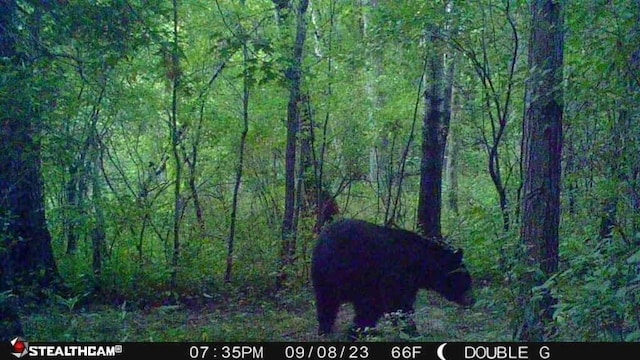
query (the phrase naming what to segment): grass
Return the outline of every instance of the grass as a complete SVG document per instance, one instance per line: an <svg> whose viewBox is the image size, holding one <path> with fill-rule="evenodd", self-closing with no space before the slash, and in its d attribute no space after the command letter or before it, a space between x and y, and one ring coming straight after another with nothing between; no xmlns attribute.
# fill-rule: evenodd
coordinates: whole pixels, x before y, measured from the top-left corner
<svg viewBox="0 0 640 360"><path fill-rule="evenodd" d="M170 341L306 341L347 340L346 333L353 315L352 307L347 304L342 307L335 326L335 334L327 338L318 336L313 295L310 289L304 288L293 293L248 298L236 295L221 296L213 300L203 297L197 301L179 302L175 305L146 306L139 308L124 302L118 306L95 305L90 304L74 307L59 304L42 307L22 316L25 333L29 341L98 341L108 342L131 341L153 342ZM435 341L507 341L511 339L505 331L507 327L495 311L477 306L471 309L462 309L448 302L433 292L423 291L419 294L414 317L419 336L411 338L382 321L378 337L366 339L375 341L398 340ZM486 296L487 292L480 292L481 296ZM486 300L478 304L489 304Z"/></svg>

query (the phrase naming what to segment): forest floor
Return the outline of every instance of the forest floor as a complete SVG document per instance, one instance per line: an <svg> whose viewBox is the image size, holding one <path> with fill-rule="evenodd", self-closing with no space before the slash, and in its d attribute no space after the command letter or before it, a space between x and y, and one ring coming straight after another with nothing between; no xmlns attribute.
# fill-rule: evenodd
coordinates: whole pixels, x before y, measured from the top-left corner
<svg viewBox="0 0 640 360"><path fill-rule="evenodd" d="M346 335L353 315L351 305L343 305L334 328L335 334L329 337L318 337L313 295L310 289L305 288L293 294L274 295L263 298L239 295L211 297L207 295L178 302L178 305L159 305L135 306L125 302L115 306L89 304L73 306L73 302L60 300L61 304L37 308L22 316L24 330L28 341L99 341L109 342L124 341L173 341L209 342L221 341L347 341ZM462 309L430 291L421 291L416 302L414 319L418 332L417 337L410 337L382 322L380 335L366 340L379 341L397 340L408 341L510 341L511 335L503 311L491 310L490 301L478 301L472 309Z"/></svg>

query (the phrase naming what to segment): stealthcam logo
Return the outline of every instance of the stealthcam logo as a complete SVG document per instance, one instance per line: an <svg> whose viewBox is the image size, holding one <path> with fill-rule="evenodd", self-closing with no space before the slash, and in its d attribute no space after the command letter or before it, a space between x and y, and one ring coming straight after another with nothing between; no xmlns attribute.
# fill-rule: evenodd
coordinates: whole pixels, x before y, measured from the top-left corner
<svg viewBox="0 0 640 360"><path fill-rule="evenodd" d="M28 355L31 357L70 357L74 358L83 357L114 357L123 353L123 348L122 344L107 345L101 344L55 344L33 343L31 345L21 337L14 337L10 342L11 346L10 353L17 358L22 358Z"/></svg>
<svg viewBox="0 0 640 360"><path fill-rule="evenodd" d="M24 338L19 337L15 337L9 342L12 346L12 350L11 354L18 358L22 358L24 356L28 353L28 342L23 339Z"/></svg>

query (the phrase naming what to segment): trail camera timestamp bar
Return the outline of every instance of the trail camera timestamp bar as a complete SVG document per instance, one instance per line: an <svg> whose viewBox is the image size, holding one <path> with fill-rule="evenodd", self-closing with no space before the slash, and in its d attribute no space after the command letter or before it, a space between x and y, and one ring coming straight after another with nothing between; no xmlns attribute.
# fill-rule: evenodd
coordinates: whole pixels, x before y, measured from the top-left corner
<svg viewBox="0 0 640 360"><path fill-rule="evenodd" d="M640 343L501 343L427 342L403 343L345 342L341 343L331 342L283 342L181 343L177 342L157 343L128 342L122 343L52 343L30 342L20 338L16 338L9 342L5 342L0 350L0 360L9 359L79 359L102 358L118 360L157 358L168 358L174 360L327 360L396 360L400 359L417 360L563 360L602 358L637 358L640 354Z"/></svg>
<svg viewBox="0 0 640 360"><path fill-rule="evenodd" d="M494 342L482 343L477 342L469 343L458 342L422 343L338 343L317 342L313 343L279 343L197 344L191 345L188 359L225 359L256 360L260 359L271 360L380 360L384 359L395 360L401 359L414 360L558 360L589 359L596 357L609 357L618 355L622 358L640 355L640 343L498 343Z"/></svg>

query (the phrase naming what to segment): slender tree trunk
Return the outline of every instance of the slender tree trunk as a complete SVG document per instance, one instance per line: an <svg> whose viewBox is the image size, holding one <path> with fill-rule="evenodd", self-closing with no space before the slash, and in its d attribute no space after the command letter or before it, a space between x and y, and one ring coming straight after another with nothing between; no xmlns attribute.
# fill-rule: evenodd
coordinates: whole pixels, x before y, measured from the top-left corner
<svg viewBox="0 0 640 360"><path fill-rule="evenodd" d="M441 237L441 189L442 181L444 138L440 135L443 130L444 82L444 54L439 31L436 27L432 27L429 35L431 44L429 57L428 86L425 92L425 114L423 123L422 154L420 170L420 187L417 219L418 227L426 237Z"/></svg>
<svg viewBox="0 0 640 360"><path fill-rule="evenodd" d="M193 202L200 237L204 238L206 234L206 230L204 216L199 194L196 182L197 180L198 149L200 144L200 137L202 132L204 104L203 104L200 111L200 117L191 147L190 155L187 154L185 149L183 156L188 169L188 184Z"/></svg>
<svg viewBox="0 0 640 360"><path fill-rule="evenodd" d="M100 180L100 165L102 158L102 145L98 129L98 122L100 115L101 104L106 88L106 75L105 77L105 83L101 84L101 90L92 111L90 122L90 126L87 143L87 151L90 157L89 174L92 188L91 197L91 206L94 218L90 230L90 236L92 240L92 249L93 253L92 262L92 269L95 277L99 279L102 274L102 265L106 243L106 222L102 205L102 184Z"/></svg>
<svg viewBox="0 0 640 360"><path fill-rule="evenodd" d="M633 37L636 47L629 58L629 67L625 77L628 84L627 89L629 95L627 98L633 101L633 106L631 111L634 115L629 116L629 125L638 120L638 113L640 112L638 99L640 98L640 46L637 45L640 38L640 0L635 0L634 12L636 20L633 30ZM629 187L632 208L635 214L640 214L640 142L635 141L635 147L632 151ZM640 232L640 216L635 216L632 221L632 231L636 233ZM640 313L638 317L640 324Z"/></svg>
<svg viewBox="0 0 640 360"><path fill-rule="evenodd" d="M179 127L178 116L178 91L180 84L179 46L178 39L178 0L173 0L173 47L171 52L170 75L172 94L172 101L170 115L170 125L171 145L175 162L174 197L173 245L171 269L171 285L174 289L177 285L177 278L180 250L180 216L183 203L181 192L182 172L182 161L179 152L179 148L182 136L181 131L184 131Z"/></svg>
<svg viewBox="0 0 640 360"><path fill-rule="evenodd" d="M566 127L564 131L563 145L563 149L565 160L564 162L565 166L563 170L565 178L565 193L568 199L567 213L573 215L576 213L576 194L578 190L577 182L573 178L572 174L576 171L576 152L574 142L574 136L570 135L572 129L570 127Z"/></svg>
<svg viewBox="0 0 640 360"><path fill-rule="evenodd" d="M301 95L301 86L303 51L306 37L308 0L300 0L293 7L295 14L295 39L292 54L292 63L285 71L285 76L288 82L289 90L289 100L287 110L287 123L285 171L285 207L282 225L281 265L277 278L276 287L280 288L285 283L287 268L294 262L296 240L297 236L295 225L295 196L296 192L295 183L296 145L299 117L299 107ZM275 5L279 5L279 1L274 1Z"/></svg>
<svg viewBox="0 0 640 360"><path fill-rule="evenodd" d="M209 80L206 86L201 91L199 95L199 116L197 125L195 129L195 133L191 142L191 147L189 155L183 147L183 153L184 161L188 168L188 184L192 199L199 231L199 236L203 239L208 236L204 216L204 211L200 200L200 196L197 185L197 175L199 148L203 132L204 119L205 115L205 106L208 98L207 95L213 83L223 71L229 58L233 56L236 52L231 52L227 59L221 61L216 70ZM166 158L163 157L163 163L161 168L165 169Z"/></svg>
<svg viewBox="0 0 640 360"><path fill-rule="evenodd" d="M12 94L11 98L3 95L0 99L0 107L2 111L0 115L0 231L3 235L0 239L2 243L0 254L0 292L9 289L19 292L35 285L36 292L46 288L54 288L59 278L51 244L51 237L47 227L43 193L43 182L40 161L40 145L34 138L38 136L37 104L28 103L31 96L24 93L30 90L30 65L22 54L18 52L16 43L20 33L17 21L18 12L16 2L11 0L0 0L0 56L3 60L3 66L10 67L9 72L0 79L0 94Z"/></svg>
<svg viewBox="0 0 640 360"><path fill-rule="evenodd" d="M338 206L330 192L324 189L322 181L320 177L322 173L315 151L315 126L310 101L307 95L301 96L299 122L300 158L298 179L297 214L301 214L305 218L314 218L315 222L313 229L317 234L324 224L331 221L338 212ZM325 130L326 128L326 123L329 119L325 119Z"/></svg>
<svg viewBox="0 0 640 360"><path fill-rule="evenodd" d="M558 270L558 232L560 217L560 197L563 97L562 83L563 45L563 36L562 3L549 0L534 0L531 4L532 24L531 37L529 45L529 64L530 74L523 131L524 141L524 181L523 194L521 240L524 245L523 259L528 266L539 271L528 271L525 275L520 304L524 310L523 323L519 331L518 338L525 341L545 341L552 326L552 306L554 301L548 293L536 294L534 289Z"/></svg>
<svg viewBox="0 0 640 360"><path fill-rule="evenodd" d="M627 143L624 139L623 131L627 131L626 125L628 114L624 107L617 104L619 109L617 116L612 113L608 120L612 124L609 135L610 139L605 146L605 157L607 165L607 172L605 181L608 185L608 191L601 200L602 205L600 219L599 234L600 240L608 243L613 237L613 233L617 220L618 204L620 195L618 191L625 178L622 161L623 157L623 144ZM623 74L617 74L618 77Z"/></svg>
<svg viewBox="0 0 640 360"><path fill-rule="evenodd" d="M92 261L92 269L95 277L99 279L102 274L102 265L104 254L106 247L106 222L104 212L102 206L102 184L100 180L99 165L100 157L99 152L101 151L96 132L96 139L93 143L93 151L97 153L91 165L92 193L92 204L94 220L91 229L90 234L92 241L93 256Z"/></svg>
<svg viewBox="0 0 640 360"><path fill-rule="evenodd" d="M455 137L455 133L450 128L447 144L447 154L446 171L448 182L447 198L449 209L457 216L459 212L458 203L458 179L457 158L459 155L459 146L458 141Z"/></svg>
<svg viewBox="0 0 640 360"><path fill-rule="evenodd" d="M506 181L504 180L500 154L502 143L506 130L511 111L511 101L513 93L514 79L517 67L519 55L519 38L516 26L516 22L513 17L511 7L511 2L506 2L503 8L508 27L512 35L511 41L512 45L506 84L504 87L496 87L497 83L492 71L492 65L489 59L489 50L497 44L503 44L497 39L493 22L485 20L490 16L483 15L484 22L482 30L482 49L481 56L471 52L467 52L474 66L475 71L481 81L485 111L482 115L483 120L481 129L482 139L488 158L488 170L498 196L498 200L503 220L503 229L506 233L510 228L509 202ZM489 118L488 123L490 130L485 129L485 116ZM509 179L508 173L505 179Z"/></svg>
<svg viewBox="0 0 640 360"><path fill-rule="evenodd" d="M381 124L384 119L378 119L380 110L385 104L385 99L377 85L377 80L383 72L383 52L377 50L377 46L371 22L371 14L378 11L379 0L360 0L362 38L366 45L365 90L368 100L367 116L369 124ZM377 212L385 214L383 222L388 223L390 211L393 173L392 152L390 148L391 140L388 136L389 131L386 129L381 132L376 145L370 149L369 179L377 185Z"/></svg>
<svg viewBox="0 0 640 360"><path fill-rule="evenodd" d="M446 144L449 133L450 124L452 116L453 108L454 84L457 58L457 54L453 52L445 53L443 51L443 63L444 67L443 84L443 90L442 123L438 135L438 140L441 145L439 157L444 161L446 148Z"/></svg>
<svg viewBox="0 0 640 360"><path fill-rule="evenodd" d="M67 240L67 254L73 254L77 251L78 231L78 226L87 221L82 216L85 211L85 202L84 200L88 193L87 188L87 181L91 181L91 176L87 175L86 168L95 165L94 168L98 169L97 162L88 165L86 159L88 154L95 150L98 143L97 134L97 126L102 103L106 89L106 80L107 78L106 73L100 84L99 92L94 104L89 118L87 122L86 131L83 135L85 138L82 145L78 150L76 156L69 167L69 174L70 178L65 187L66 198L68 210L65 229Z"/></svg>
<svg viewBox="0 0 640 360"><path fill-rule="evenodd" d="M447 64L445 71L443 118L443 124L439 136L439 140L442 145L442 152L439 157L443 160L444 174L448 182L447 200L450 208L456 215L458 211L457 204L457 175L455 172L456 159L452 156L457 156L457 148L452 148L457 145L449 141L452 139L452 133L450 130L450 124L454 114L454 95L455 89L454 85L457 57L456 52L451 52Z"/></svg>
<svg viewBox="0 0 640 360"><path fill-rule="evenodd" d="M88 174L91 185L91 207L93 219L90 230L90 237L92 241L92 268L94 276L98 279L102 276L103 259L106 246L106 222L102 205L102 183L100 180L100 164L102 160L102 145L98 129L98 122L100 118L100 113L102 101L106 90L106 81L107 77L105 74L98 96L92 110L90 117L88 137L86 143L86 148L83 152L89 154ZM94 283L99 284L98 280ZM81 158L83 160L84 154Z"/></svg>
<svg viewBox="0 0 640 360"><path fill-rule="evenodd" d="M243 44L243 62L244 66L243 73L243 95L242 100L243 118L243 128L241 133L237 167L236 170L236 176L233 195L232 206L230 218L230 223L227 258L225 275L224 279L227 283L231 281L232 275L235 237L238 201L243 172L245 147L246 143L246 139L249 129L249 114L248 110L249 106L250 85L250 75L248 65L250 59L249 52L246 41Z"/></svg>
<svg viewBox="0 0 640 360"><path fill-rule="evenodd" d="M335 23L336 1L332 0L330 3L329 15L329 30L326 37L327 55L326 63L327 63L326 73L327 79L327 87L325 91L326 98L324 102L326 110L322 127L322 142L320 146L319 154L316 158L317 162L316 173L317 204L321 207L317 213L316 224L313 230L317 233L320 232L323 225L328 222L332 221L334 216L339 212L337 203L329 191L325 191L324 178L324 163L327 144L327 133L330 120L331 110L331 104L333 93L333 80L334 72L332 48L333 48L333 35Z"/></svg>
<svg viewBox="0 0 640 360"><path fill-rule="evenodd" d="M420 102L423 96L423 85L426 75L428 63L425 58L424 66L420 82L417 91L418 96L417 96L414 108L412 121L408 139L401 156L399 170L399 178L395 198L390 217L385 219L385 223L389 225L388 219L391 219L393 223L397 217L397 213L400 206L400 200L402 197L402 187L405 176L405 172L408 155L410 150L413 146L417 124Z"/></svg>
<svg viewBox="0 0 640 360"><path fill-rule="evenodd" d="M315 187L318 182L316 178L316 163L313 156L314 136L313 125L310 100L307 95L302 95L299 106L299 113L298 136L300 143L299 180L301 185L299 198L304 201L299 202L299 207L304 217L311 217L314 211L318 209L318 189Z"/></svg>
<svg viewBox="0 0 640 360"><path fill-rule="evenodd" d="M66 253L68 255L76 254L78 243L78 222L79 198L81 195L78 188L79 178L79 161L74 159L68 170L69 178L65 185L65 201L66 209L64 213L65 219L65 233L67 242Z"/></svg>

